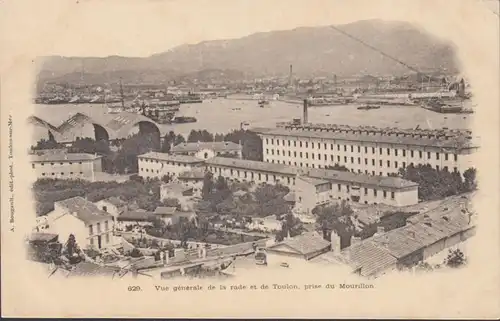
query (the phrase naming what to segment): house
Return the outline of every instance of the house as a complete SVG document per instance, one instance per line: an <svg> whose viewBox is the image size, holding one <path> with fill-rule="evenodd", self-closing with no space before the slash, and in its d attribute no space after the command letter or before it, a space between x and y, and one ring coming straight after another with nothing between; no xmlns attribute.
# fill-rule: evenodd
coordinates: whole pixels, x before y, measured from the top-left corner
<svg viewBox="0 0 500 321"><path fill-rule="evenodd" d="M174 207L165 207L161 206L163 207L157 207L154 212L153 215L157 218L161 220L166 224L164 225L173 225L177 223L176 217L174 217L174 213L176 212L176 208Z"/></svg>
<svg viewBox="0 0 500 321"><path fill-rule="evenodd" d="M114 246L115 242L113 234L114 225L113 216L101 210L93 203L81 197L75 197L60 201L54 203L54 210L46 214L48 227L47 232L58 234L60 240L65 242L68 238L70 234L74 235L77 242L81 248L92 248L99 249Z"/></svg>
<svg viewBox="0 0 500 321"><path fill-rule="evenodd" d="M291 238L287 238L281 242L271 245L266 248L266 252L268 265L285 264L291 267L296 264L300 265L307 261L308 261L319 255L329 251L331 246L329 241L324 240L317 232L307 232Z"/></svg>
<svg viewBox="0 0 500 321"><path fill-rule="evenodd" d="M30 155L30 161L35 177L40 178L77 179L83 179L93 181L95 181L96 172L102 172L102 157L96 154L76 153L68 153L62 150L58 150L58 152L53 152L37 153L33 155Z"/></svg>
<svg viewBox="0 0 500 321"><path fill-rule="evenodd" d="M161 178L166 175L175 178L182 172L189 171L201 165L203 161L193 156L185 155L171 155L166 153L150 152L138 156L138 175L144 178Z"/></svg>
<svg viewBox="0 0 500 321"><path fill-rule="evenodd" d="M258 230L266 232L269 232L281 230L282 226L282 221L278 220L275 215L271 215L261 218L252 218L252 223L248 224L248 228L252 230Z"/></svg>
<svg viewBox="0 0 500 321"><path fill-rule="evenodd" d="M231 142L193 142L191 143L182 143L172 147L171 153L175 155L186 155L193 156L199 159L204 160L217 156L229 155L240 158L242 149L241 145Z"/></svg>
<svg viewBox="0 0 500 321"><path fill-rule="evenodd" d="M113 196L99 201L95 203L96 205L99 209L112 215L116 223L116 221L117 217L127 210L127 203L123 200L118 197Z"/></svg>
<svg viewBox="0 0 500 321"><path fill-rule="evenodd" d="M134 211L130 210L121 213L116 220L116 228L122 230L126 230L126 226L152 226L155 216L153 213L144 211Z"/></svg>
<svg viewBox="0 0 500 321"><path fill-rule="evenodd" d="M333 201L332 183L323 179L297 175L294 187L295 199L296 203L295 206L301 208L306 214L310 214L315 207L319 205L325 205Z"/></svg>
<svg viewBox="0 0 500 321"><path fill-rule="evenodd" d="M201 191L203 187L204 178L206 173L204 169L200 168L194 168L194 169L180 173L177 178L180 184L181 183L185 185L185 186L192 187L193 191L196 196L201 197Z"/></svg>
<svg viewBox="0 0 500 321"><path fill-rule="evenodd" d="M169 198L173 198L178 199L180 204L181 208L186 209L192 208L192 203L194 195L194 188L178 183L172 182L170 183L162 184L160 188L160 200L164 200Z"/></svg>

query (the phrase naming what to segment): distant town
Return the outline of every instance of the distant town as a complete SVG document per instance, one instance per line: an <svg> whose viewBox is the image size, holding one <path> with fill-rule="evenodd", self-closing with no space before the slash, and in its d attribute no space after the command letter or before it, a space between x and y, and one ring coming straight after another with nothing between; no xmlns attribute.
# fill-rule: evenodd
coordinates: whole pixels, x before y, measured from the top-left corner
<svg viewBox="0 0 500 321"><path fill-rule="evenodd" d="M36 215L32 233L26 239L30 260L47 266L49 277L83 275L164 279L191 277L225 278L245 275L252 270L292 269L306 266L342 266L363 277L375 278L394 271L413 273L465 266L468 260L466 245L475 232L476 214L470 203L478 186L474 158L480 146L467 124L476 107L471 102L471 88L464 76L438 71L417 73L413 67L406 76L363 75L298 78L290 64L287 76L242 80L214 78L172 80L162 83L133 83L122 80L111 83L87 83L83 67L80 82L45 82L38 85L34 115L27 120L34 134L29 154L32 173L37 179L33 186Z"/></svg>

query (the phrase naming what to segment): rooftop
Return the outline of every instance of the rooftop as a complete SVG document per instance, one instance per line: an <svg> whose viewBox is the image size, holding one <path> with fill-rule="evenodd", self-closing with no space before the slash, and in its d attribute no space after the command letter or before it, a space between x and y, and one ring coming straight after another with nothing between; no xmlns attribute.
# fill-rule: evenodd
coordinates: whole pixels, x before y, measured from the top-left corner
<svg viewBox="0 0 500 321"><path fill-rule="evenodd" d="M446 136L446 139L435 136L429 137L429 133L423 137L417 137L414 135L407 136L402 134L370 134L358 128L355 133L354 130L344 129L344 131L319 131L299 129L300 130L291 130L283 128L278 128L273 130L259 132L260 135L267 136L301 137L306 138L329 140L349 141L356 142L379 143L402 145L425 146L430 146L440 148L463 149L477 147L464 135Z"/></svg>
<svg viewBox="0 0 500 321"><path fill-rule="evenodd" d="M72 153L61 152L57 153L45 153L37 155L30 155L30 162L63 162L84 161L92 161L103 157L95 154L79 153Z"/></svg>
<svg viewBox="0 0 500 321"><path fill-rule="evenodd" d="M232 151L241 150L241 145L228 141L230 142L200 142L182 143L177 145L172 148L171 152L173 153L192 152L196 152L205 149L209 149L218 152Z"/></svg>
<svg viewBox="0 0 500 321"><path fill-rule="evenodd" d="M118 222L119 221L152 221L154 218L153 213L149 212L141 211L126 211L117 217Z"/></svg>
<svg viewBox="0 0 500 321"><path fill-rule="evenodd" d="M223 166L251 170L295 176L296 174L301 173L302 177L306 177L322 180L326 180L334 182L342 182L381 187L393 188L395 189L413 187L418 187L417 183L397 177L375 176L365 174L325 169L316 169L308 168L306 169L287 165L256 161L239 159L235 159L220 157L215 157L206 161L206 165Z"/></svg>
<svg viewBox="0 0 500 321"><path fill-rule="evenodd" d="M68 211L70 215L73 215L79 219L86 223L90 223L107 219L112 219L111 215L101 210L93 203L79 196L55 202L60 206L64 208Z"/></svg>
<svg viewBox="0 0 500 321"><path fill-rule="evenodd" d="M138 156L138 158L157 160L164 161L168 161L182 163L202 163L203 161L193 156L183 155L173 155L165 153L152 152L149 152Z"/></svg>
<svg viewBox="0 0 500 321"><path fill-rule="evenodd" d="M324 249L330 246L330 242L324 240L321 236L314 232L308 232L285 240L267 248L272 250L274 248L281 245L285 245L295 250L303 255L307 255Z"/></svg>
<svg viewBox="0 0 500 321"><path fill-rule="evenodd" d="M167 215L172 215L176 212L176 208L174 207L168 207L160 206L155 209L154 214Z"/></svg>

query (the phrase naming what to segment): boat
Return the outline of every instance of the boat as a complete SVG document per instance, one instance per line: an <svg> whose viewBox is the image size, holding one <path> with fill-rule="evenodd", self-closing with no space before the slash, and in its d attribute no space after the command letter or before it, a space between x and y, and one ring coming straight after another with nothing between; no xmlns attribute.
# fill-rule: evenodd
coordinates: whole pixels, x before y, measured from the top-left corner
<svg viewBox="0 0 500 321"><path fill-rule="evenodd" d="M379 109L380 107L380 105L372 105L368 104L366 105L365 105L357 107L358 110L364 110Z"/></svg>
<svg viewBox="0 0 500 321"><path fill-rule="evenodd" d="M176 116L172 118L171 122L174 123L178 123L176 124L183 123L192 123L197 122L197 119L194 117L180 116Z"/></svg>

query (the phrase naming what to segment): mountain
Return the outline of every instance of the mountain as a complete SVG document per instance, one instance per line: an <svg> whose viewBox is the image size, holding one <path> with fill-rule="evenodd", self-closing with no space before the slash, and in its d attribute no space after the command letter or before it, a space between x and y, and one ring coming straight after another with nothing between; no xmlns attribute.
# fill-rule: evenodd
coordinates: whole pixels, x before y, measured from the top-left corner
<svg viewBox="0 0 500 321"><path fill-rule="evenodd" d="M291 63L295 75L307 77L315 75L320 76L334 73L340 76L348 76L364 74L385 74L401 75L409 72L409 69L328 26L322 27L303 27L290 30L257 33L238 39L206 41L196 44L186 44L146 58L137 58L114 56L105 58L47 57L43 63L41 70L45 79L56 78L74 73L80 74L83 66L86 74L102 74L103 78L116 77L116 73L128 73L127 78L145 78L158 79L173 79L206 70L217 70L228 71L235 76L250 75L254 76L275 75L287 75ZM365 20L335 27L420 70L433 70L446 68L450 72L457 71L453 46L440 40L408 23L377 20Z"/></svg>

